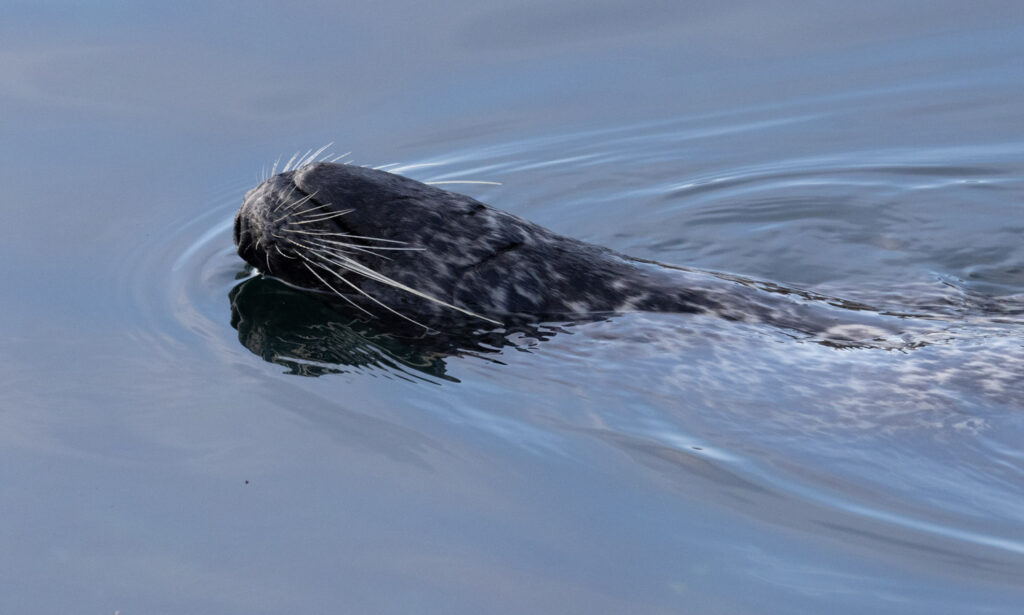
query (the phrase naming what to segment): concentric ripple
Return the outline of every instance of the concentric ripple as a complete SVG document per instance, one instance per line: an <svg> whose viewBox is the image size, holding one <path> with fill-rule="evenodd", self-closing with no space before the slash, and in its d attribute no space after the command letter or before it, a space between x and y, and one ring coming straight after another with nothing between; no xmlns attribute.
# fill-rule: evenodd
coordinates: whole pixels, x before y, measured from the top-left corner
<svg viewBox="0 0 1024 615"><path fill-rule="evenodd" d="M765 144L794 132L815 134L837 117L795 108L761 110L510 142L387 166L389 170L465 192L561 232L647 258L757 277L865 302L896 313L928 313L930 329L914 350L838 349L793 341L775 331L696 317L638 314L542 334L485 340L472 352L424 350L327 313L321 314L298 293L255 279L233 252L230 220L248 185L235 185L160 236L156 244L136 247L124 287L152 342L170 347L187 336L198 336L225 362L279 363L295 374L386 375L372 387L410 386L407 403L456 424L470 424L522 446L548 451L571 450L577 441L600 442L625 455L637 473L689 489L768 522L979 575L1001 583L1017 582L1024 565L1024 503L1018 490L1024 475L1019 443L1024 441L1024 291L1023 142L915 149L875 148L835 152L819 145L805 156L775 160Z"/></svg>

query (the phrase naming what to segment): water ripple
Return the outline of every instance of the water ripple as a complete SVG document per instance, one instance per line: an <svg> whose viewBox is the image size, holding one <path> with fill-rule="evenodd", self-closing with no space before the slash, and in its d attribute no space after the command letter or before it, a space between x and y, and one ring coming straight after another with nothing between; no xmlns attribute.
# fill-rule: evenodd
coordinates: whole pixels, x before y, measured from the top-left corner
<svg viewBox="0 0 1024 615"><path fill-rule="evenodd" d="M1020 214L1022 143L851 150L762 162L763 152L725 162L717 146L734 149L753 136L759 143L803 125L814 133L843 112L813 113L797 108L769 120L754 111L520 140L393 164L388 168L427 181L497 182L457 186L477 197L565 233L647 257L806 286L892 309L925 309L948 316L911 350L839 349L797 342L775 332L708 319L636 315L520 337L482 340L474 352L417 349L328 315L302 320L318 309L287 289L245 279L250 274L231 248L231 217L247 186L234 185L193 215L170 225L155 244L134 246L122 276L122 294L143 321L139 334L168 350L199 337L211 353L232 364L264 359L306 376L346 372L380 396L417 387L402 399L430 415L544 454L568 454L579 441L597 441L634 459L634 472L687 489L708 489L706 497L775 523L942 561L959 552L967 568L988 566L1002 582L1024 563L1024 545L1015 533L1024 522L1018 489L1024 469L1014 443L1024 439L1019 410L1024 404L1023 269ZM248 338L228 305L242 294L270 308Z"/></svg>

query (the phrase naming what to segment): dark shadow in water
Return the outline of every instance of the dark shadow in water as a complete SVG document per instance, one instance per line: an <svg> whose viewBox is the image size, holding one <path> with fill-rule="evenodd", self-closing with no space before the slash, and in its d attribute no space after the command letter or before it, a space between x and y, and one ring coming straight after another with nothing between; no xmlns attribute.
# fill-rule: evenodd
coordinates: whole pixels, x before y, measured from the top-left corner
<svg viewBox="0 0 1024 615"><path fill-rule="evenodd" d="M382 370L392 375L408 379L459 381L446 373L445 358L452 356L473 355L498 363L497 355L505 346L527 351L534 344L566 330L555 325L526 325L512 329L482 331L475 327L454 328L444 332L430 331L393 318L381 317L373 318L288 286L272 278L259 276L244 280L229 291L231 306L231 326L237 330L241 344L268 362L286 367L291 375L314 376L351 371L345 368Z"/></svg>

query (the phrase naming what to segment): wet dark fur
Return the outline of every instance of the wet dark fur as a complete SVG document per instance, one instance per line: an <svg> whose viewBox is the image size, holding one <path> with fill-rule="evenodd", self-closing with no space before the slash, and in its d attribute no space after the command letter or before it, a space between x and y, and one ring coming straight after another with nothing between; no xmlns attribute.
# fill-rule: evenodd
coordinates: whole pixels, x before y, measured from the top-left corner
<svg viewBox="0 0 1024 615"><path fill-rule="evenodd" d="M569 320L634 310L715 314L733 320L769 323L805 333L822 332L840 322L851 323L850 310L862 307L754 281L639 261L606 248L569 238L465 196L387 172L322 161L274 176L248 192L235 218L234 239L239 254L254 267L294 286L343 296L361 310L382 315L390 310L429 327L472 318L482 325L544 320ZM357 268L364 267L406 288L372 279ZM409 288L429 296L416 296Z"/></svg>

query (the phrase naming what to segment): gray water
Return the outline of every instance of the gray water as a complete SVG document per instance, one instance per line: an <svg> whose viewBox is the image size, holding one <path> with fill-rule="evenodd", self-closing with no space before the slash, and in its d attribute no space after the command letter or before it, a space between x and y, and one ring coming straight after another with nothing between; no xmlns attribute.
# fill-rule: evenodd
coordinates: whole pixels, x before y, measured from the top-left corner
<svg viewBox="0 0 1024 615"><path fill-rule="evenodd" d="M5 3L0 21L0 221L0 613L1020 613L1024 602L1024 8L1014 2L713 3L634 2L481 3ZM448 186L566 234L648 259L752 277L892 311L906 334L882 344L837 348L766 327L684 315L635 314L480 341L478 348L436 352L392 342L386 331L357 328L250 272L231 247L230 220L243 195L276 160L327 145L353 164L382 166L421 180L491 182Z"/></svg>

